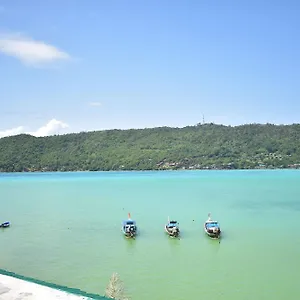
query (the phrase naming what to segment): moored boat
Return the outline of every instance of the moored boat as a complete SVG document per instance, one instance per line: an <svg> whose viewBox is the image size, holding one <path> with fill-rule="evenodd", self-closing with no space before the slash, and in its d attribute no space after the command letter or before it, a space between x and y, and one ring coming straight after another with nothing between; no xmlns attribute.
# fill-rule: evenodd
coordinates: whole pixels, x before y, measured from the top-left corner
<svg viewBox="0 0 300 300"><path fill-rule="evenodd" d="M5 222L1 224L0 225L1 228L6 228L10 226L10 222Z"/></svg>
<svg viewBox="0 0 300 300"><path fill-rule="evenodd" d="M167 234L171 237L178 237L180 233L179 224L177 221L173 220L170 221L168 217L168 222L165 226L165 230Z"/></svg>
<svg viewBox="0 0 300 300"><path fill-rule="evenodd" d="M130 213L128 213L128 219L123 221L122 227L122 231L125 236L125 237L130 238L134 238L136 236L137 232L137 230L136 221L132 220L131 217Z"/></svg>
<svg viewBox="0 0 300 300"><path fill-rule="evenodd" d="M218 221L213 220L211 219L211 215L209 212L208 216L208 220L204 223L204 229L207 235L212 238L216 239L220 238L221 234L221 230Z"/></svg>

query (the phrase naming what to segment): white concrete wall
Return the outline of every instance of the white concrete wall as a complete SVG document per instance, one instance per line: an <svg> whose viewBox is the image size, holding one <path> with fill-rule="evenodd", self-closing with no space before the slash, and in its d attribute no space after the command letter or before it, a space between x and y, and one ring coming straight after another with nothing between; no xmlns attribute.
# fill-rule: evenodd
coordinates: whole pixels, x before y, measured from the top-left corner
<svg viewBox="0 0 300 300"><path fill-rule="evenodd" d="M0 275L0 300L52 300L56 299L67 300L87 300L92 298L88 298L81 296L71 294L44 286L29 282L4 275Z"/></svg>

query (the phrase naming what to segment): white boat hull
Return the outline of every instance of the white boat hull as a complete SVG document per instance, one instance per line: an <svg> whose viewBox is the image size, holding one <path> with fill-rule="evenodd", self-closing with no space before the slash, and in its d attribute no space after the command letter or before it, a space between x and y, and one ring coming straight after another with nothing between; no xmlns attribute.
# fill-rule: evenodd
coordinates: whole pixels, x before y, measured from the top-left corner
<svg viewBox="0 0 300 300"><path fill-rule="evenodd" d="M176 228L176 230L173 230L173 228L171 229L172 228L167 228L167 224L165 227L165 232L171 237L178 237L180 233L180 232L179 228Z"/></svg>

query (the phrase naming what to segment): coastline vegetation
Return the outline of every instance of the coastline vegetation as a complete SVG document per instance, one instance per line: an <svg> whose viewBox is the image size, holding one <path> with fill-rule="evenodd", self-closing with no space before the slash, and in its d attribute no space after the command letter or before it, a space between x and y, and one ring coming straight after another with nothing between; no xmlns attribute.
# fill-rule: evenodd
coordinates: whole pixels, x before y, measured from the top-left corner
<svg viewBox="0 0 300 300"><path fill-rule="evenodd" d="M300 124L287 125L259 124L251 124L231 127L209 123L181 128L160 127L156 128L121 130L111 130L77 133L44 137L35 137L24 134L0 139L0 172L73 171L143 170L211 169L244 169L267 168L300 168Z"/></svg>

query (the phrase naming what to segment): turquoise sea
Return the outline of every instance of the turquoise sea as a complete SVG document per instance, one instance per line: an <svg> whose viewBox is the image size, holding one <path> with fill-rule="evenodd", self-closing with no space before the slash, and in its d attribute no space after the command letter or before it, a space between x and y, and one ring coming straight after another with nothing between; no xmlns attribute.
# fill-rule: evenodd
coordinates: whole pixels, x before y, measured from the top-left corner
<svg viewBox="0 0 300 300"><path fill-rule="evenodd" d="M76 288L93 293L103 294L112 272L118 272L133 300L149 300L218 299L223 300L300 299L300 170L255 170L248 171L97 172L53 173L0 174L0 222L9 221L13 224L9 229L0 229L0 268L45 281ZM202 227L209 211L219 221L224 234L220 243L205 236ZM139 234L135 240L124 239L121 232L121 223L129 211L138 224ZM163 229L168 217L179 220L182 235L180 240L168 238Z"/></svg>

